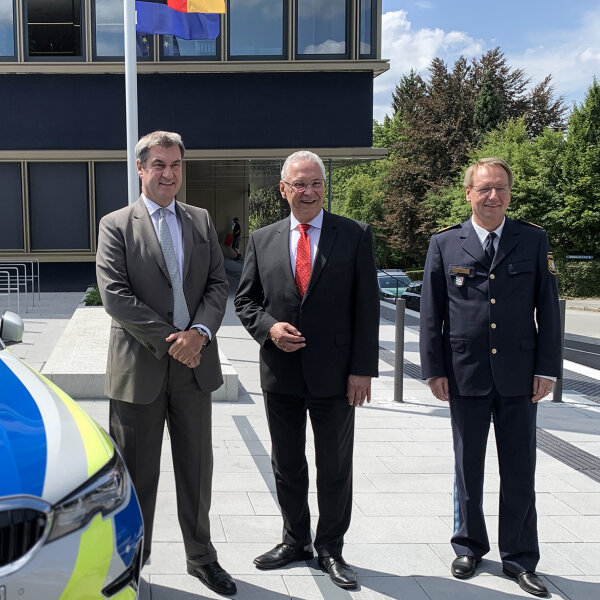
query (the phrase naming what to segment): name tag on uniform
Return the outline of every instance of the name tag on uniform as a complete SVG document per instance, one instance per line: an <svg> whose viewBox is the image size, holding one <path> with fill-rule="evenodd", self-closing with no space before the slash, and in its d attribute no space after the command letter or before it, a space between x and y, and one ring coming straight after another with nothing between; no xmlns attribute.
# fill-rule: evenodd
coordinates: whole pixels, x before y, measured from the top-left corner
<svg viewBox="0 0 600 600"><path fill-rule="evenodd" d="M454 280L456 287L461 287L463 286L465 282L465 278L464 275L456 275L456 276L454 279Z"/></svg>
<svg viewBox="0 0 600 600"><path fill-rule="evenodd" d="M466 267L453 266L452 268L451 266L451 273L455 274L470 275L471 271L471 269ZM464 276L463 279L464 281Z"/></svg>

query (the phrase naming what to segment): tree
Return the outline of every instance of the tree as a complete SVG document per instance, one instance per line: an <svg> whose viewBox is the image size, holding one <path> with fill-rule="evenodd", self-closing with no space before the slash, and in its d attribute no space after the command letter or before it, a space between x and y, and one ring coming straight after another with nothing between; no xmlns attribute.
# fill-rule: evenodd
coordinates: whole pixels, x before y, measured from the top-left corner
<svg viewBox="0 0 600 600"><path fill-rule="evenodd" d="M487 132L493 130L504 120L503 107L490 75L488 74L485 78L477 96L474 108L473 124L474 126L476 139L478 139Z"/></svg>
<svg viewBox="0 0 600 600"><path fill-rule="evenodd" d="M249 233L255 230L275 222L283 218L289 214L289 206L286 200L281 196L278 184L270 186L251 189L249 199Z"/></svg>

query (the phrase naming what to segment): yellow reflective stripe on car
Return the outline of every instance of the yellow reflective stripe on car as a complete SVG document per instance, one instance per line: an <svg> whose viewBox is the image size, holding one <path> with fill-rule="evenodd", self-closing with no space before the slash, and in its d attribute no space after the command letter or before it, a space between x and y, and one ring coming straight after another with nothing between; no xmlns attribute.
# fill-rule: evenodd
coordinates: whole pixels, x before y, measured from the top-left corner
<svg viewBox="0 0 600 600"><path fill-rule="evenodd" d="M103 520L99 513L92 521L89 526L81 535L78 554L74 568L68 583L58 600L97 600L101 595L109 568L113 551L113 522L109 519Z"/></svg>
<svg viewBox="0 0 600 600"><path fill-rule="evenodd" d="M88 478L99 471L113 455L115 450L112 441L78 405L72 398L44 376L33 371L37 375L52 389L63 402L71 413L79 429L86 453L88 473Z"/></svg>

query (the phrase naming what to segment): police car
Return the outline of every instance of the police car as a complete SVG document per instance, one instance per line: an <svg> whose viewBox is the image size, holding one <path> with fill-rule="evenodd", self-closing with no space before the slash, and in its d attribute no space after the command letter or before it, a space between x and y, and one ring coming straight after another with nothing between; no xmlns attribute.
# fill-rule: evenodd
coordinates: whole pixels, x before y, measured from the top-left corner
<svg viewBox="0 0 600 600"><path fill-rule="evenodd" d="M20 341L23 333L23 322L17 314L6 311L0 317L0 600L136 600L139 581L143 534L142 516L132 483L123 461L110 438L69 396L13 355L4 345Z"/></svg>

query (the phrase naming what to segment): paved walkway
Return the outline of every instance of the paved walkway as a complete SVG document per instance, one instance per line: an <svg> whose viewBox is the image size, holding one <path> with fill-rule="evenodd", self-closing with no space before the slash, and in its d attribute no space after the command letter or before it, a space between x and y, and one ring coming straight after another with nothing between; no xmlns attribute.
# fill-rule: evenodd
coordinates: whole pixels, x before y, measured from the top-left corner
<svg viewBox="0 0 600 600"><path fill-rule="evenodd" d="M270 444L258 376L258 348L236 319L230 298L224 323L219 333L220 347L239 374L239 401L213 404L213 443L215 459L212 512L212 535L222 565L237 579L239 600L350 600L402 599L411 600L482 600L530 598L502 573L496 544L498 492L499 485L492 432L486 465L485 508L492 548L474 579L460 582L450 576L453 472L451 437L448 407L433 398L424 382L404 376L404 403L393 403L393 367L380 360L380 376L374 383L374 398L369 406L357 410L353 517L343 556L358 570L360 589L350 592L336 588L312 561L269 572L256 571L251 560L280 541L281 519L275 497L269 454ZM542 559L538 569L555 598L570 600L594 600L600 597L600 482L541 450L538 454L537 493ZM143 568L142 600L188 600L200 598L220 598L186 573L185 558L175 510L174 481L166 432L151 564ZM541 402L538 425L567 452L582 451L597 461L600 456L600 406L580 394L565 392L565 403ZM38 312L25 315L27 330L24 344L12 348L38 369L48 356L52 338L76 307L81 295L63 294L55 297L43 296ZM407 328L405 335L406 361L419 365L417 333ZM102 400L80 402L106 428L109 406ZM381 320L380 345L393 350L394 330L392 323ZM313 454L311 429L307 432L309 461ZM600 386L600 372L589 369L587 373ZM310 494L312 513L317 514L315 493ZM600 314L587 313L592 318L600 326ZM587 335L600 329L587 323ZM310 465L312 487L314 491L314 465Z"/></svg>

